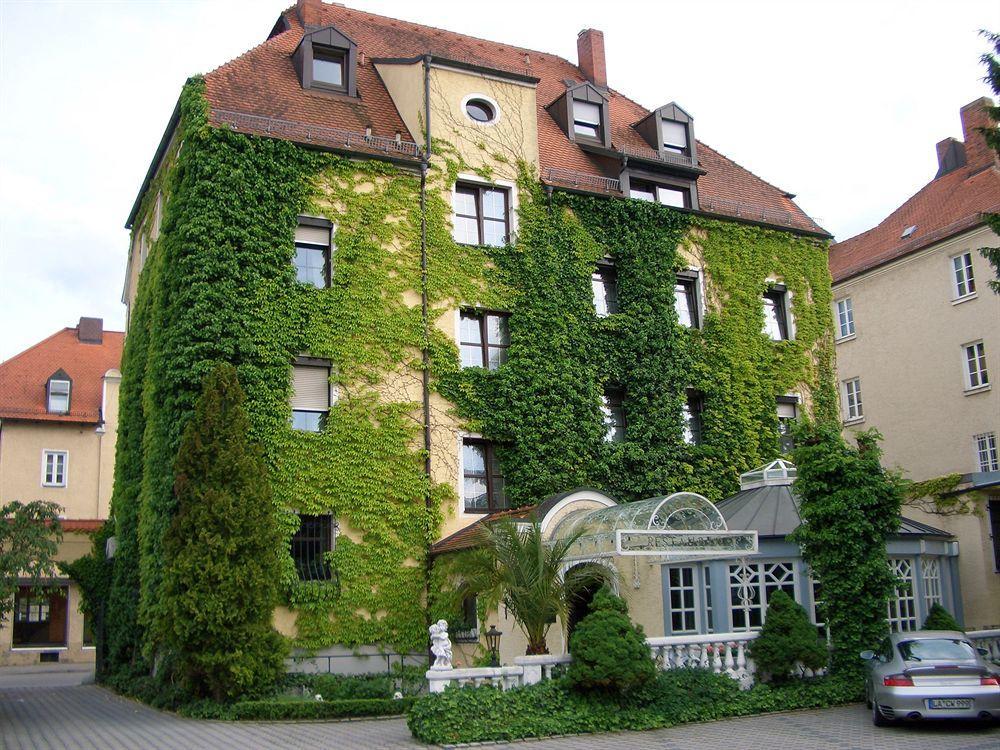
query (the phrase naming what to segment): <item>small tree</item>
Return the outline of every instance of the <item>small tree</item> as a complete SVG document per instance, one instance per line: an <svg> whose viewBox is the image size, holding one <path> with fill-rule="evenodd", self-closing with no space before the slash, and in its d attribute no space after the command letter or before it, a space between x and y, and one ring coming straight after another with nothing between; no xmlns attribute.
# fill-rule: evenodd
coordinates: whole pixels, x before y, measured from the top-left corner
<svg viewBox="0 0 1000 750"><path fill-rule="evenodd" d="M479 547L464 554L455 563L455 575L463 581L458 591L459 596L475 594L483 598L489 610L502 603L511 612L527 639L526 654L547 654L546 634L558 617L566 624L571 601L583 590L614 581L614 573L603 565L578 565L562 573L567 555L580 534L548 542L543 538L539 524L535 521L523 531L511 521L501 521L483 529Z"/></svg>
<svg viewBox="0 0 1000 750"><path fill-rule="evenodd" d="M28 584L37 594L43 594L46 590L41 580L59 574L55 558L63 534L59 518L60 505L52 502L36 501L25 504L18 501L13 501L0 506L0 624L4 623L13 606L13 598L23 579L28 579Z"/></svg>
<svg viewBox="0 0 1000 750"><path fill-rule="evenodd" d="M826 646L819 638L815 627L810 621L805 609L782 591L778 590L773 593L769 601L764 624L759 636L750 643L749 654L755 661L758 677L764 681L779 684L790 681L801 666L815 671L826 665L828 656Z"/></svg>
<svg viewBox="0 0 1000 750"><path fill-rule="evenodd" d="M568 675L570 681L578 690L626 693L642 686L655 676L656 668L641 625L634 624L629 618L626 602L604 587L595 595L591 605L591 612L580 621L570 638L570 650L573 656Z"/></svg>
<svg viewBox="0 0 1000 750"><path fill-rule="evenodd" d="M801 500L800 511L802 523L792 537L801 547L804 558L822 585L827 625L830 629L832 644L831 671L859 674L862 667L858 654L877 645L888 632L885 617L888 597L897 583L890 570L886 548L887 539L898 530L902 494L900 478L881 467L877 431L857 433L857 448L848 445L841 436L838 424L806 425L800 427L794 459L798 472L795 489Z"/></svg>
<svg viewBox="0 0 1000 750"><path fill-rule="evenodd" d="M223 700L257 692L275 682L283 670L284 640L271 628L272 612L277 603L282 544L263 460L258 449L248 442L250 426L235 368L221 364L207 376L195 412L182 437L175 465L176 514L164 539L163 615L156 628L178 677L192 696Z"/></svg>
<svg viewBox="0 0 1000 750"><path fill-rule="evenodd" d="M939 603L934 603L929 610L927 617L923 625L923 630L942 630L963 632L964 630L954 617Z"/></svg>

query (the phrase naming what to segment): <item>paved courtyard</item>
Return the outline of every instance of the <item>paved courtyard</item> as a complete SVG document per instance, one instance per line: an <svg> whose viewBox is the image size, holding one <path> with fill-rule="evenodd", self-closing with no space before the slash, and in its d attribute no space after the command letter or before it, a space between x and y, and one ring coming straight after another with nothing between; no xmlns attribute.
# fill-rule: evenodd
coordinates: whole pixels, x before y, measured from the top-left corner
<svg viewBox="0 0 1000 750"><path fill-rule="evenodd" d="M75 749L98 750L216 750L351 748L370 750L423 747L412 740L402 719L336 722L264 723L234 723L195 721L156 711L92 685L70 687L0 688L0 748L7 750ZM922 726L875 729L862 705L739 719L646 732L596 735L548 740L516 745L534 750L612 750L616 749L699 750L996 750L1000 745L1000 728Z"/></svg>

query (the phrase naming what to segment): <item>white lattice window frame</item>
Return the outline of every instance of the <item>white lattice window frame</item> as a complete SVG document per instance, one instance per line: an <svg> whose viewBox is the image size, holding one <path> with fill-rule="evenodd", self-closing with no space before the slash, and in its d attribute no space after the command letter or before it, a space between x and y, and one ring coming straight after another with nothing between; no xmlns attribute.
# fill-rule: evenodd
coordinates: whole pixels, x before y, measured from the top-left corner
<svg viewBox="0 0 1000 750"><path fill-rule="evenodd" d="M764 561L754 561L740 560L728 566L729 595L731 627L734 632L748 632L761 629L766 615L767 602L770 594L777 590L785 590L798 603L798 574L794 560L786 559ZM759 625L751 624L755 613L759 614ZM743 625L738 625L736 621L738 613L742 613ZM774 575L779 567L783 569L779 578Z"/></svg>
<svg viewBox="0 0 1000 750"><path fill-rule="evenodd" d="M903 581L903 586L897 585L887 603L887 619L891 632L906 632L917 630L919 626L917 618L915 583L915 570L914 561L909 558L891 558L889 562L891 572L897 580Z"/></svg>

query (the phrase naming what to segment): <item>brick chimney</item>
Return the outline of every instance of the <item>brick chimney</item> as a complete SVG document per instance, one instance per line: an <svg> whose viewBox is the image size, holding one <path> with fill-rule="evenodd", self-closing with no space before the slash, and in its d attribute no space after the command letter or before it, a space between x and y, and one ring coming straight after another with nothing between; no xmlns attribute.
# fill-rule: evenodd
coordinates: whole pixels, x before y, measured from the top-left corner
<svg viewBox="0 0 1000 750"><path fill-rule="evenodd" d="M966 164L964 144L951 136L935 144L938 159L939 169L935 176L935 179L940 177Z"/></svg>
<svg viewBox="0 0 1000 750"><path fill-rule="evenodd" d="M81 317L78 326L78 339L81 343L96 344L103 344L103 319L97 318Z"/></svg>
<svg viewBox="0 0 1000 750"><path fill-rule="evenodd" d="M979 129L992 127L996 124L990 119L984 108L993 105L993 101L985 96L962 107L960 111L963 130L965 157L969 173L974 174L988 167L997 165L997 154L987 144L984 136Z"/></svg>
<svg viewBox="0 0 1000 750"><path fill-rule="evenodd" d="M585 29L578 33L577 45L578 49L578 65L586 78L596 86L603 89L607 87L607 78L603 32L593 29Z"/></svg>
<svg viewBox="0 0 1000 750"><path fill-rule="evenodd" d="M322 25L321 17L322 13L322 0L297 0L296 6L299 19L303 26L310 26L317 27Z"/></svg>

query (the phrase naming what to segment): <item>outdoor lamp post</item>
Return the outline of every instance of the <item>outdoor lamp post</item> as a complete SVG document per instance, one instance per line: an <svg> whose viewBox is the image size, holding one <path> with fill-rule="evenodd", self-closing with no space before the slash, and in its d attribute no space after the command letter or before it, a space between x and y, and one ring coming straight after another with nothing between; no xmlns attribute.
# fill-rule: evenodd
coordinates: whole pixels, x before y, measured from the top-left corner
<svg viewBox="0 0 1000 750"><path fill-rule="evenodd" d="M496 629L495 625L491 625L488 631L484 634L491 657L491 667L499 667L499 644L502 632Z"/></svg>

